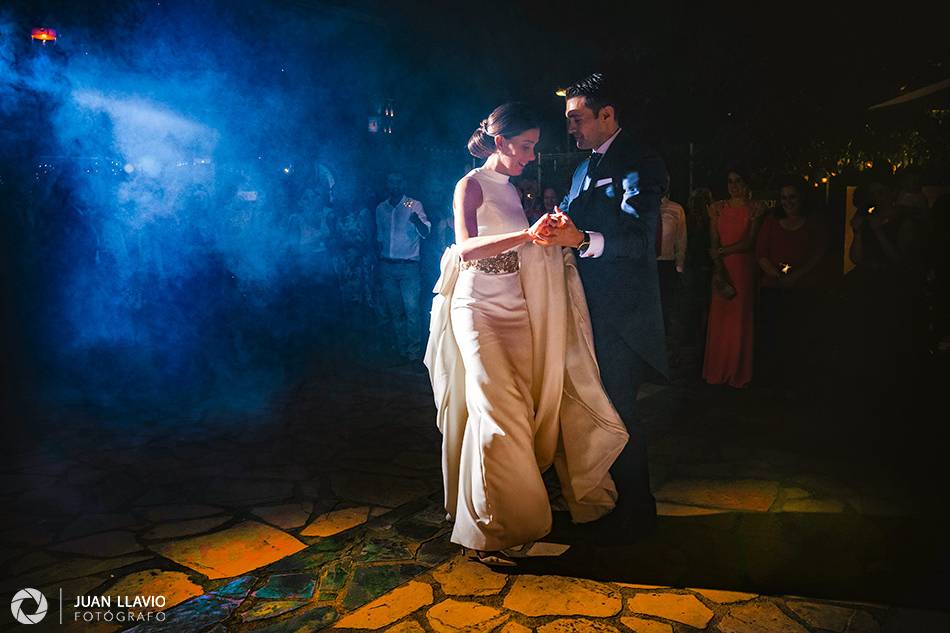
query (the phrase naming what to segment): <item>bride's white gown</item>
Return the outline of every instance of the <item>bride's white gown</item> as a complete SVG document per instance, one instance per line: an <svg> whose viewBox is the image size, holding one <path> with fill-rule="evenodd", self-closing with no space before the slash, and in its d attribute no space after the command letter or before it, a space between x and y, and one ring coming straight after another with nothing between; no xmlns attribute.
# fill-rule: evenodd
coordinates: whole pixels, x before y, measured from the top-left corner
<svg viewBox="0 0 950 633"><path fill-rule="evenodd" d="M473 549L496 550L540 539L551 530L551 510L541 473L554 464L574 521L581 522L597 519L613 509L617 494L608 470L628 439L625 427L602 389L594 356L587 307L571 250L527 244L516 249L520 267L509 273L513 254L483 260L477 267L462 269L456 250L450 247L442 258L442 274L435 288L430 335L425 360L430 372L443 439L443 471L446 510L454 525L451 541ZM528 226L517 191L505 175L482 167L467 174L480 183L484 202L477 210L478 235L493 235L524 229Z"/></svg>

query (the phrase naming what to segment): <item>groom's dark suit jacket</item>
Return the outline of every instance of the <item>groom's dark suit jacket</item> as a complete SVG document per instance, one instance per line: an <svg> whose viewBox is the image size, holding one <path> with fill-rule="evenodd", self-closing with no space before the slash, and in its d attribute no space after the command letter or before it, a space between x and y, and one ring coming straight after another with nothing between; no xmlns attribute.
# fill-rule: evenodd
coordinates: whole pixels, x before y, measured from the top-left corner
<svg viewBox="0 0 950 633"><path fill-rule="evenodd" d="M657 223L660 219L660 199L665 190L666 172L662 159L651 149L634 141L626 130L621 130L599 162L588 173L589 159L578 166L573 178L571 190L562 206L579 229L600 232L604 238L604 253L599 257L577 258L579 272L584 285L595 337L601 328L610 327L650 366L664 376L668 375L663 324L656 261L656 239ZM585 175L592 180L587 190L583 190Z"/></svg>

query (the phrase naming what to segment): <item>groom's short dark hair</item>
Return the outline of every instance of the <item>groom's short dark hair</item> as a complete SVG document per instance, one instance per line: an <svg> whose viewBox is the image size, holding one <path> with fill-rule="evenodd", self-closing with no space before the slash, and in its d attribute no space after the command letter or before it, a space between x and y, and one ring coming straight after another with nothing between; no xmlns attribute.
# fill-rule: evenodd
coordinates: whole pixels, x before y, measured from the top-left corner
<svg viewBox="0 0 950 633"><path fill-rule="evenodd" d="M567 98L582 96L585 100L585 105L591 109L596 116L603 107L610 105L614 108L615 118L619 122L621 109L618 91L608 76L602 73L594 73L589 76L575 83L566 89L565 94Z"/></svg>

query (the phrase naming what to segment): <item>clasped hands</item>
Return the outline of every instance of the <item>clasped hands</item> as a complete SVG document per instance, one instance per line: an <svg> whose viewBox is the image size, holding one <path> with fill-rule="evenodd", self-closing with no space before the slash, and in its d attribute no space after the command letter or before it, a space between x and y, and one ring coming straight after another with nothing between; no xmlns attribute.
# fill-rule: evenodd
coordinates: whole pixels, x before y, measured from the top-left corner
<svg viewBox="0 0 950 633"><path fill-rule="evenodd" d="M528 235L532 243L542 246L559 246L575 248L580 245L584 238L583 232L577 229L570 218L556 206L553 212L542 215L528 230Z"/></svg>

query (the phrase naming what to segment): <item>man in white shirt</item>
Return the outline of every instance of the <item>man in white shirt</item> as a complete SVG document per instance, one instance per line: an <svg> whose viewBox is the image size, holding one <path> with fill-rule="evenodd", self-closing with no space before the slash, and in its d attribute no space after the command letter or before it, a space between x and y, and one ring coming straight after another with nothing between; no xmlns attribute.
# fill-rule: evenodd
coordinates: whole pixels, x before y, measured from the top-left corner
<svg viewBox="0 0 950 633"><path fill-rule="evenodd" d="M420 242L429 235L431 225L420 202L404 195L405 183L402 174L393 172L387 176L387 198L378 205L375 212L381 289L385 306L393 325L397 352L411 360L421 359L421 316L420 295L421 289Z"/></svg>
<svg viewBox="0 0 950 633"><path fill-rule="evenodd" d="M662 227L657 259L657 265L664 324L667 337L671 344L671 352L676 359L678 336L674 329L678 327L680 279L684 269L687 241L687 232L684 208L677 203L670 200L667 195L662 195L660 208ZM667 174L667 191L669 188L669 178Z"/></svg>

